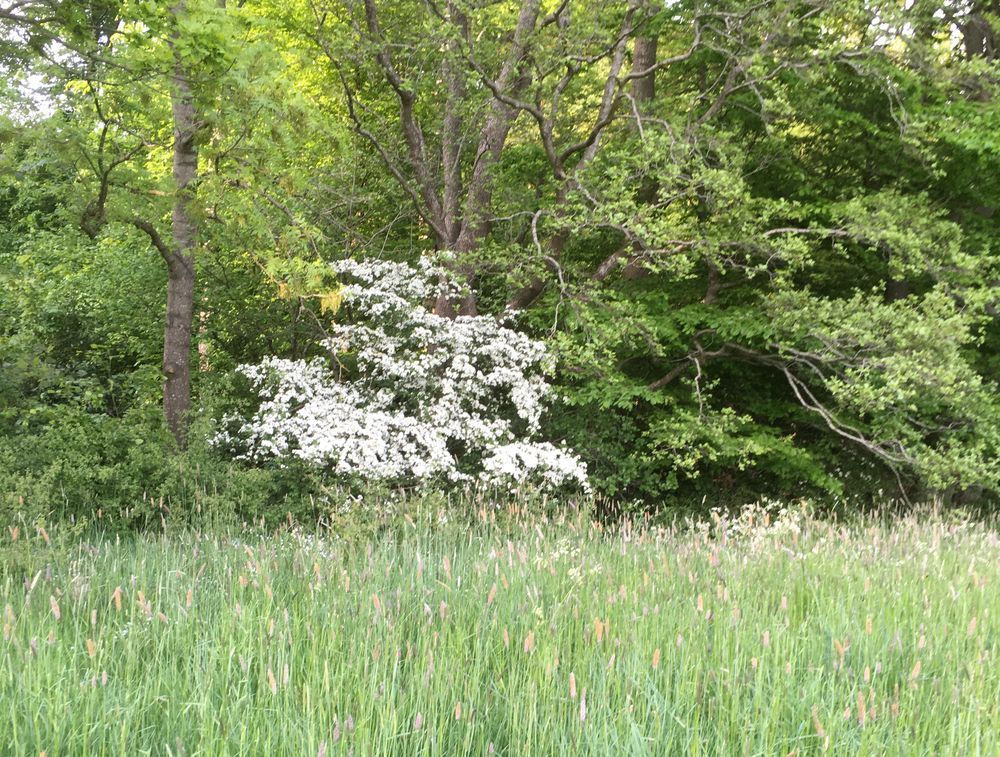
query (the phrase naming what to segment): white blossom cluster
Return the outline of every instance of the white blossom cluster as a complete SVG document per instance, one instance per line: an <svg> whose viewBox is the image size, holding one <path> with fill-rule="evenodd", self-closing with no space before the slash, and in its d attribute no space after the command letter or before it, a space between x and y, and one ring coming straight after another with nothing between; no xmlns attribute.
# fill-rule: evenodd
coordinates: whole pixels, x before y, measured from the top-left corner
<svg viewBox="0 0 1000 757"><path fill-rule="evenodd" d="M444 286L457 293L442 272L424 260L418 268L395 262L343 260L334 267L345 284L340 293L350 321L335 326L326 345L333 354L349 352L357 362L357 378L339 382L326 359L288 360L272 357L257 365L239 366L262 402L250 419L224 417L223 424L231 430L218 434L215 443L236 450L240 458L254 461L295 457L338 475L390 482L436 479L510 486L527 482L549 489L570 485L587 489L585 466L574 454L548 443L534 441L549 390L543 373L550 367L545 345L506 327L490 316L461 316L453 320L436 316L425 307Z"/></svg>

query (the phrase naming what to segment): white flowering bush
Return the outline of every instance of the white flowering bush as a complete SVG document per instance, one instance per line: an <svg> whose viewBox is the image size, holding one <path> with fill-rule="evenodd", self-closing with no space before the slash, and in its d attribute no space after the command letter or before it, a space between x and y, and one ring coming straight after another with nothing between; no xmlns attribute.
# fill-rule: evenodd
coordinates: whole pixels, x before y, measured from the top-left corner
<svg viewBox="0 0 1000 757"><path fill-rule="evenodd" d="M340 380L329 361L319 357L310 361L270 358L258 365L240 366L261 404L249 418L227 416L214 442L248 461L296 458L340 476L392 483L435 480L509 486L526 483L549 489L571 486L587 489L585 466L575 455L550 443L534 441L550 389L544 377L550 366L545 346L487 316L442 318L429 311L425 305L436 296L447 277L425 260L416 268L399 262L345 260L334 265L344 284L341 292L343 312L350 316L334 327L326 346L333 355L351 355L357 364L352 380Z"/></svg>

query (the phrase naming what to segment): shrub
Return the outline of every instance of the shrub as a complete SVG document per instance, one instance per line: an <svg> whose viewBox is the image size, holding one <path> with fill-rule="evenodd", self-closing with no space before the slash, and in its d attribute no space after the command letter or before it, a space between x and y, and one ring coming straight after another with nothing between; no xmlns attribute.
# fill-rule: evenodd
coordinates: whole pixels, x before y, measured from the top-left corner
<svg viewBox="0 0 1000 757"><path fill-rule="evenodd" d="M544 489L587 488L585 466L572 453L537 438L540 419L550 391L544 375L551 366L545 347L488 316L442 318L423 306L436 292L445 275L425 261L417 269L405 264L381 261L359 263L348 259L334 266L348 281L339 294L351 320L336 325L325 345L334 361L318 358L308 361L270 358L257 365L240 367L260 401L250 418L230 413L214 441L239 459L251 461L298 460L346 479L393 483L517 485L532 483ZM349 381L340 380L348 360L356 364L355 376Z"/></svg>

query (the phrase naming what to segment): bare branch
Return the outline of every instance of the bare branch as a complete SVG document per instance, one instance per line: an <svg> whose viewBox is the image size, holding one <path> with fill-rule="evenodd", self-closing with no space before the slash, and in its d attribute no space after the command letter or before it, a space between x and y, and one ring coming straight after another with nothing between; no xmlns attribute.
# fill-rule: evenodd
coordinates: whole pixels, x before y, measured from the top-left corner
<svg viewBox="0 0 1000 757"><path fill-rule="evenodd" d="M527 53L530 39L536 25L541 0L524 0L516 24L510 49L496 81L486 76L482 66L475 60L470 41L468 45L467 59L483 80L494 96L477 151L468 185L465 216L458 242L459 249L470 247L474 239L483 236L487 227L483 218L493 196L489 186L490 171L499 158L514 120L521 108L516 98L526 85L526 79L518 73Z"/></svg>
<svg viewBox="0 0 1000 757"><path fill-rule="evenodd" d="M446 247L449 242L443 217L442 209L433 175L427 160L425 142L422 129L414 111L415 93L405 85L394 65L381 32L374 0L364 0L365 11L368 33L377 47L376 58L386 76L388 82L396 94L400 104L400 116L403 135L408 148L410 162L426 206L427 213L434 221L432 225L439 240Z"/></svg>
<svg viewBox="0 0 1000 757"><path fill-rule="evenodd" d="M432 211L425 206L418 191L414 189L400 168L391 157L385 147L374 133L366 127L357 112L357 105L355 96L338 61L327 53L337 70L344 92L349 115L356 133L365 138L375 149L383 163L403 190L410 198L418 214L428 225L436 237L443 240L447 236L445 230L440 226L438 217L434 215Z"/></svg>
<svg viewBox="0 0 1000 757"><path fill-rule="evenodd" d="M621 30L614 44L610 69L606 79L596 121L584 139L563 149L558 156L560 165L577 152L583 150L582 162L587 163L595 157L602 132L612 119L617 105L620 87L619 77L625 58L627 42L634 30L633 19L638 7L632 2L624 17Z"/></svg>
<svg viewBox="0 0 1000 757"><path fill-rule="evenodd" d="M179 265L188 265L188 262L165 242L154 225L143 219L136 217L128 219L129 223L145 233L151 241L154 247L160 254L170 269L172 270Z"/></svg>

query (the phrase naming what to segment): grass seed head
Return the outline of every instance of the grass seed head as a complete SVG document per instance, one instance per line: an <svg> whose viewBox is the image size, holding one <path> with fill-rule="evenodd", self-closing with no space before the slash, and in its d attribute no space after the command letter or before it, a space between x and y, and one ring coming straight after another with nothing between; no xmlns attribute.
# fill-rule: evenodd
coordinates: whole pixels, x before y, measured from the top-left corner
<svg viewBox="0 0 1000 757"><path fill-rule="evenodd" d="M816 734L821 740L826 738L826 729L823 728L823 724L819 718L819 708L817 705L813 705L812 713L813 721L813 726L816 730Z"/></svg>

